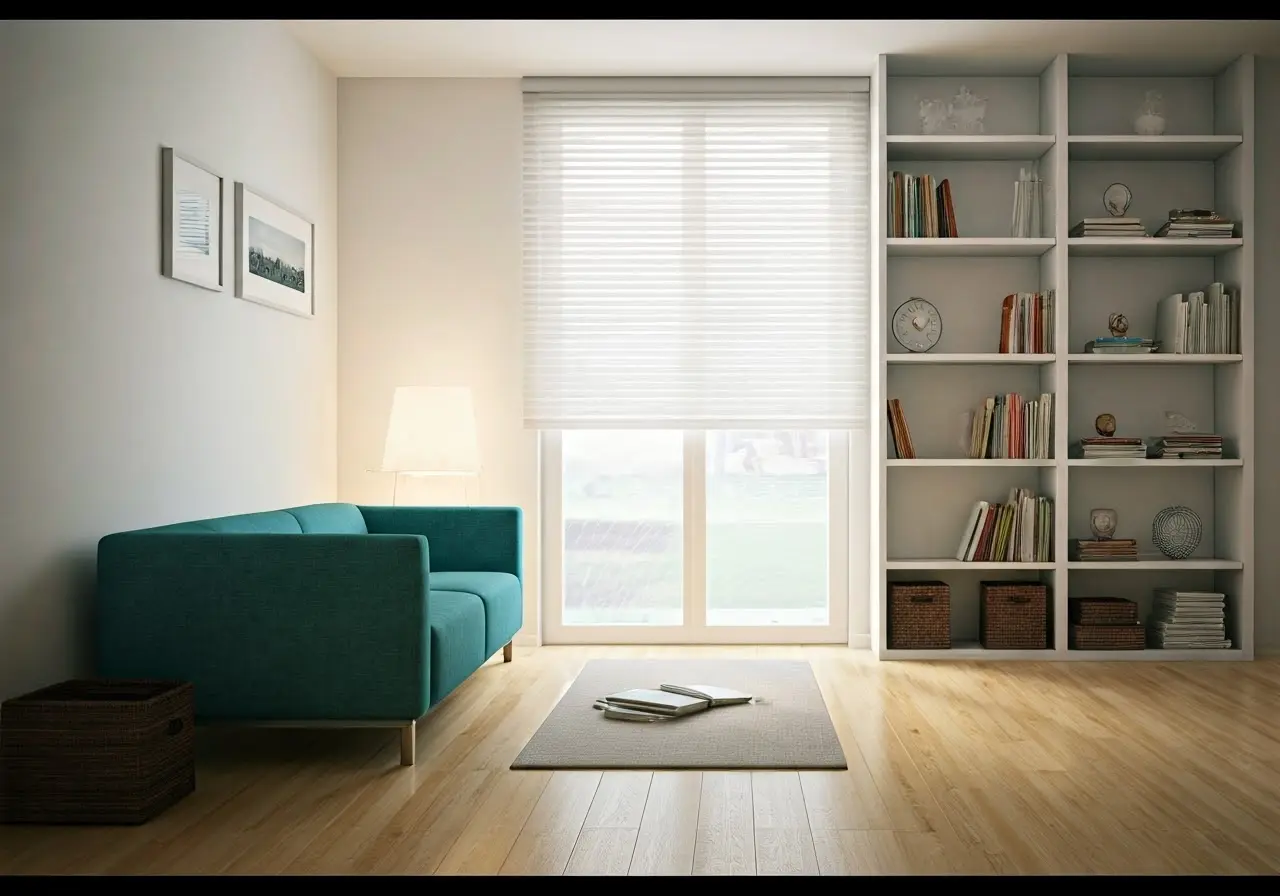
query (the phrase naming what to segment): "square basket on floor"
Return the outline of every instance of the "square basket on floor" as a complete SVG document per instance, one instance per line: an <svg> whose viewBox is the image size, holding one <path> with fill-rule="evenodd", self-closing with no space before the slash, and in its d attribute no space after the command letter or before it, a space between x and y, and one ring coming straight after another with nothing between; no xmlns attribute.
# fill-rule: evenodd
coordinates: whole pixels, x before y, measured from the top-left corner
<svg viewBox="0 0 1280 896"><path fill-rule="evenodd" d="M890 649L949 649L951 644L950 599L949 584L940 581L889 582L888 644Z"/></svg>
<svg viewBox="0 0 1280 896"><path fill-rule="evenodd" d="M188 683L165 681L107 680L71 680L4 702L0 709L0 820L10 823L138 824L151 819L195 790L193 687Z"/></svg>
<svg viewBox="0 0 1280 896"><path fill-rule="evenodd" d="M980 584L980 642L985 649L1021 650L1047 649L1048 645L1048 588L1044 583L1035 581L985 581Z"/></svg>
<svg viewBox="0 0 1280 896"><path fill-rule="evenodd" d="M1123 624L1071 624L1069 632L1069 650L1141 650L1146 646L1145 626L1138 622Z"/></svg>

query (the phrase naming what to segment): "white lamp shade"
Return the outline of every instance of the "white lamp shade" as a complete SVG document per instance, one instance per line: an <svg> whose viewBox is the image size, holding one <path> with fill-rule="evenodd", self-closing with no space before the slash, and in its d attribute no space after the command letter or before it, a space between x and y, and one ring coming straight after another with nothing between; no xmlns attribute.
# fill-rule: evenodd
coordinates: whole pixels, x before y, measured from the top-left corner
<svg viewBox="0 0 1280 896"><path fill-rule="evenodd" d="M402 386L395 389L385 442L382 471L426 475L476 475L481 471L471 390L464 387L436 387Z"/></svg>

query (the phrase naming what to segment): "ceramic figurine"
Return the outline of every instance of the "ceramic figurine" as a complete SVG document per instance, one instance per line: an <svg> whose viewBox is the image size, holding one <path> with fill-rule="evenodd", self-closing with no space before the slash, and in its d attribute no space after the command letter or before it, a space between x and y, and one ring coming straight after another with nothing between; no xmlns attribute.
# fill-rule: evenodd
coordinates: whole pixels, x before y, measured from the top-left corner
<svg viewBox="0 0 1280 896"><path fill-rule="evenodd" d="M1108 328L1112 336L1119 338L1127 335L1129 328L1129 324L1125 315L1118 313L1112 313L1108 319Z"/></svg>
<svg viewBox="0 0 1280 896"><path fill-rule="evenodd" d="M1114 509L1106 508L1095 508L1090 511L1090 528L1097 540L1109 540L1114 536L1118 525L1118 514Z"/></svg>
<svg viewBox="0 0 1280 896"><path fill-rule="evenodd" d="M1115 417L1112 414L1104 413L1097 416L1095 420L1095 429L1100 436L1107 437L1113 436L1116 431L1117 426Z"/></svg>

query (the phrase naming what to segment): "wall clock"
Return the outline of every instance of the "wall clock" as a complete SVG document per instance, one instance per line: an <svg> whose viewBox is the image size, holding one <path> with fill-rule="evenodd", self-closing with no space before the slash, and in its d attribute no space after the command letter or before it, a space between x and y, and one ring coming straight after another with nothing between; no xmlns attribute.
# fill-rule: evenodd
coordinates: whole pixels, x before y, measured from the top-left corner
<svg viewBox="0 0 1280 896"><path fill-rule="evenodd" d="M936 307L925 299L912 296L895 311L892 324L894 336L899 343L910 352L927 352L937 344L942 332L942 319Z"/></svg>

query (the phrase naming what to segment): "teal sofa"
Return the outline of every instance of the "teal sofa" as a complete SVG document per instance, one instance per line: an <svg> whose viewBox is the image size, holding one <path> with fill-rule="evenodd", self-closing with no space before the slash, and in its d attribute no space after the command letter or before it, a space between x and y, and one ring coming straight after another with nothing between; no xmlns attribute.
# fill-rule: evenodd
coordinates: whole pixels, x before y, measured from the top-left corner
<svg viewBox="0 0 1280 896"><path fill-rule="evenodd" d="M384 725L401 729L401 764L413 765L415 723L500 649L509 663L512 639L523 623L522 511L512 507L389 507L331 503L181 523L108 535L100 539L94 627L97 671L101 677L178 679L193 682L197 721Z"/></svg>

